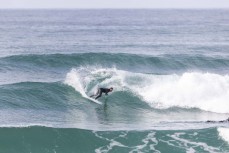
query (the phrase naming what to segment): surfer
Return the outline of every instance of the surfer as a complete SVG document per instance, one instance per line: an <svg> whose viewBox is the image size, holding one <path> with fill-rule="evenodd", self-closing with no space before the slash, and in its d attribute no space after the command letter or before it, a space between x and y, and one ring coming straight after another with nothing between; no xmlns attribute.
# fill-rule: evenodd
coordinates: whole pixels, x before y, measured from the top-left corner
<svg viewBox="0 0 229 153"><path fill-rule="evenodd" d="M92 97L96 96L95 99L97 99L102 96L102 93L106 93L104 94L108 95L108 93L113 91L113 87L109 88L98 88L97 92L96 93L96 94L89 96Z"/></svg>

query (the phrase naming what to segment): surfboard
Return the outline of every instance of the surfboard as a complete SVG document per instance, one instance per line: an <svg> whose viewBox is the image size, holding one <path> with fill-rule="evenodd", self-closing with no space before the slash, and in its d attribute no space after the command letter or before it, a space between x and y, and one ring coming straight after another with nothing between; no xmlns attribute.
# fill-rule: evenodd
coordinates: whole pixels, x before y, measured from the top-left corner
<svg viewBox="0 0 229 153"><path fill-rule="evenodd" d="M102 105L102 102L99 101L92 98L88 96L84 90L80 90L82 91L80 92L83 97L89 100L98 104Z"/></svg>
<svg viewBox="0 0 229 153"><path fill-rule="evenodd" d="M86 95L87 96L83 96L93 102L97 103L98 104L102 105L102 103L101 102L90 97Z"/></svg>

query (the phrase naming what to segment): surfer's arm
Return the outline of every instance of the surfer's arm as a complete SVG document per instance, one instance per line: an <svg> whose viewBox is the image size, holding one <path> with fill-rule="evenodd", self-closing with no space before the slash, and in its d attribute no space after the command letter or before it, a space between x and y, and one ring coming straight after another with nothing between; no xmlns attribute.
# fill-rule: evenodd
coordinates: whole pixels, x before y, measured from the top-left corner
<svg viewBox="0 0 229 153"><path fill-rule="evenodd" d="M105 95L108 95L109 91L109 90L108 88L105 92Z"/></svg>

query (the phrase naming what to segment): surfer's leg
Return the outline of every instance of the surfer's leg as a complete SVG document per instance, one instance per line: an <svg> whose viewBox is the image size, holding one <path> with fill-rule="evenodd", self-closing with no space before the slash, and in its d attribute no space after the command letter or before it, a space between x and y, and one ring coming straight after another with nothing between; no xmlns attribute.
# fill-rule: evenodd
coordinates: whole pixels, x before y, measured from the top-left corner
<svg viewBox="0 0 229 153"><path fill-rule="evenodd" d="M94 97L95 95L94 94L89 97Z"/></svg>
<svg viewBox="0 0 229 153"><path fill-rule="evenodd" d="M94 99L99 99L97 98L101 97L101 94L99 95Z"/></svg>
<svg viewBox="0 0 229 153"><path fill-rule="evenodd" d="M100 89L98 89L96 93L90 96L91 97L93 97L99 95Z"/></svg>
<svg viewBox="0 0 229 153"><path fill-rule="evenodd" d="M99 88L98 92L99 91L96 98L94 99L98 99L100 96L101 98L102 92Z"/></svg>

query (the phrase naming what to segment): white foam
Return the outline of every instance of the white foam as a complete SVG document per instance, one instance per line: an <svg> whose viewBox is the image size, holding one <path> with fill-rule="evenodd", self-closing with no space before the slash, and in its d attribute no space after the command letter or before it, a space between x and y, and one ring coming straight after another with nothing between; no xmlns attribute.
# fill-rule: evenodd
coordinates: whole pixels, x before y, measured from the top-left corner
<svg viewBox="0 0 229 153"><path fill-rule="evenodd" d="M82 81L80 77L74 68L73 70L72 68L71 72L68 73L66 77L65 83L73 87L84 96L86 96L85 92L84 91L83 82L82 84L83 79Z"/></svg>
<svg viewBox="0 0 229 153"><path fill-rule="evenodd" d="M186 134L184 133L173 133L175 134L169 135L170 134L166 135L174 139L177 144L178 142L178 145L176 145L170 142L173 142L171 141L166 144L173 146L175 146L181 148L186 149L186 152L188 153L192 153L197 151L193 148L195 148L199 146L199 147L203 148L204 151L212 153L219 152L219 148L213 147L214 146L209 146L209 145L203 142L197 142L191 141L187 139L180 137L181 136Z"/></svg>
<svg viewBox="0 0 229 153"><path fill-rule="evenodd" d="M228 145L229 143L229 128L225 128L221 127L217 129L220 137L224 140L227 141Z"/></svg>
<svg viewBox="0 0 229 153"><path fill-rule="evenodd" d="M98 68L81 68L79 69L73 69L68 73L64 82L65 83L71 86L84 96L86 96L86 94L85 92L91 93L95 92L98 87L106 87L110 86L115 87L116 91L122 89L119 87L123 85L120 84L122 77L120 79L120 75L118 75L117 70L114 68L106 69L102 68L96 69ZM90 87L89 86L90 84L94 84Z"/></svg>
<svg viewBox="0 0 229 153"><path fill-rule="evenodd" d="M95 152L98 153L107 153L115 147L118 147L116 146L125 148L128 147L119 142L114 139L116 139L122 137L124 137L128 134L124 133L120 134L119 136L111 139L104 137L103 136L98 134L99 133L94 132L95 136L99 138L108 142L110 142L106 145L95 149Z"/></svg>
<svg viewBox="0 0 229 153"><path fill-rule="evenodd" d="M229 107L228 103L229 95L229 75L224 75L209 73L197 73L195 72L185 73L181 75L174 74L166 75L160 75L146 74L136 73L120 70L113 68L108 69L101 68L95 69L91 68L83 68L79 70L74 69L68 73L65 82L73 87L83 94L84 89L88 89L88 84L94 83L94 87L90 91L94 90L99 86L105 87L112 86L114 87L114 91L126 90L130 91L134 94L153 107L160 108L167 108L176 106L186 108L198 108L207 111L215 112L220 113L229 113Z"/></svg>
<svg viewBox="0 0 229 153"><path fill-rule="evenodd" d="M142 140L143 144L135 146L136 147L132 147L135 149L133 149L128 153L140 152L138 153L143 152L145 151L141 151L147 148L149 145L150 150L148 151L151 151L155 153L161 153L160 151L155 149L155 146L158 145L158 141L155 136L155 132L152 132L150 133Z"/></svg>
<svg viewBox="0 0 229 153"><path fill-rule="evenodd" d="M94 99L89 97L86 93L85 90L86 90L85 87L86 89L86 84L84 83L86 79L84 79L86 78L82 79L82 75L81 77L78 72L74 69L72 69L70 73L68 73L66 78L65 83L73 87L74 87L75 90L79 92L82 96L96 103L101 104L103 104L97 100Z"/></svg>
<svg viewBox="0 0 229 153"><path fill-rule="evenodd" d="M158 76L152 75L144 78L147 80L147 84L143 85L143 87L135 87L134 90L146 101L155 107L162 107L162 108L175 106L182 107L189 107L187 108L194 107L199 108L203 110L221 113L229 113L229 107L228 103L229 95L229 76L227 75L224 76L222 75L206 73L185 73L181 76L177 75L170 75Z"/></svg>

